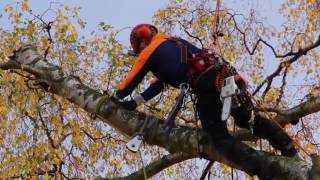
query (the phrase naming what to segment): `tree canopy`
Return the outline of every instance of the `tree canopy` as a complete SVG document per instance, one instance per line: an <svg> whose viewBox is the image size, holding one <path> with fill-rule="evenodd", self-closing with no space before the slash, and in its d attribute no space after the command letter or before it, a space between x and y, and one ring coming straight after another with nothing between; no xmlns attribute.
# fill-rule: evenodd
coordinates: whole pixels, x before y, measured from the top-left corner
<svg viewBox="0 0 320 180"><path fill-rule="evenodd" d="M133 112L122 109L108 99L104 102L103 90L111 94L115 91L120 80L124 78L134 62L134 58L127 55L128 47L120 43L116 36L121 32L105 22L99 23L97 29L87 36L79 36L79 30L86 28L86 23L81 17L81 7L73 7L58 3L52 3L40 13L33 11L27 0L9 4L0 13L0 18L8 17L11 25L10 29L0 28L0 175L1 179L16 178L35 179L41 177L47 179L51 178L82 179L121 177L141 179L145 170L148 177L155 175L162 178L195 179L211 176L223 179L232 177L247 178L241 169L220 156L209 143L198 143L206 137L206 133L202 131L200 122L196 122L191 100L186 103L176 120L178 125L167 140L163 128L163 122L179 92L168 86L163 93ZM298 158L288 158L281 156L265 140L257 139L249 131L233 127L233 122L229 120L230 133L256 149L266 160L280 163L282 172L287 179L301 179L316 178L318 174L317 164L319 160L315 154L319 153L318 144L320 97L320 63L319 59L320 33L320 0L283 0L279 13L286 21L278 28L266 23L253 8L248 16L229 8L224 0L219 11L219 25L217 29L225 34L219 40L219 47L215 50L233 64L248 81L250 89L258 103L256 111L272 121L278 121L295 140L299 153ZM209 48L217 22L215 2L208 0L171 0L166 7L158 10L154 15L153 22L163 33L184 38L203 48ZM130 153L125 145L129 138L141 130L142 125L146 127L144 131L145 145L141 149L143 164L139 154ZM148 85L153 76L149 75L146 79L135 91L140 92ZM206 168L207 160L214 162L212 166Z"/></svg>

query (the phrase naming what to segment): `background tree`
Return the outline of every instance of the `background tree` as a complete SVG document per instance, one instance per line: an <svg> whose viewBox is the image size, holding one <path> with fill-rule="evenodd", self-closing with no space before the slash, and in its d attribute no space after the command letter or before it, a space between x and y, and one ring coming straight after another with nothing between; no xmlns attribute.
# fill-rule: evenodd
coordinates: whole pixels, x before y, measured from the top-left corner
<svg viewBox="0 0 320 180"><path fill-rule="evenodd" d="M40 176L73 179L71 178L115 177L128 175L133 178L143 178L139 155L130 153L125 148L126 136L132 136L145 126L144 133L147 146L141 148L147 176L151 176L157 173L160 177L198 178L207 174L221 178L237 177L246 178L245 174L240 171L235 172L228 167L240 168L220 157L209 143L200 143L207 135L199 129L201 125L194 119L192 102L186 103L183 112L176 118L180 128L175 128L167 142L162 126L162 120L169 111L177 92L170 89L140 108L138 112L130 112L120 109L110 101L103 103L100 109L95 108L103 101L102 90L112 93L120 80L124 78L134 61L124 53L127 48L118 42L116 37L119 32L106 23L100 22L98 30L91 33L90 37L79 37L78 30L85 27L85 23L80 17L79 7L72 7L57 3L51 3L50 7L40 14L34 13L28 5L28 0L8 5L3 13L8 14L12 29L0 29L0 91L2 95L0 99L0 178L36 178ZM301 146L298 159L271 155L267 152L275 152L266 141L254 138L248 131L237 129L230 122L230 129L239 138L258 149L267 162L273 161L281 164L282 177L304 179L309 171L312 177L317 175L317 157L305 154L318 153L317 135L320 104L319 69L319 1L315 0L302 1L298 0L289 0L284 2L279 11L287 20L279 29L264 23L253 10L248 18L223 5L220 12L220 21L218 29L225 34L221 40L218 52L240 69L250 82L250 88L259 103L257 110L270 119L279 121ZM158 11L154 17L154 22L164 32L186 38L200 46L209 47L217 20L214 15L215 9L213 2L206 0L171 0L167 7ZM199 157L217 162L205 172L205 162ZM275 65L271 73L264 66L270 62ZM97 114L100 120L93 120L92 114ZM147 81L137 89L145 89Z"/></svg>

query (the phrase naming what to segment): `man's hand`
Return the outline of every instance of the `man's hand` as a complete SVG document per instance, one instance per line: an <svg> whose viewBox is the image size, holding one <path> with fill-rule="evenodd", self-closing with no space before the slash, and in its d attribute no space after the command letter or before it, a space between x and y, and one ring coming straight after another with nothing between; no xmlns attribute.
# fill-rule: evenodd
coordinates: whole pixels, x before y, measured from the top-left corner
<svg viewBox="0 0 320 180"><path fill-rule="evenodd" d="M131 110L131 111L136 109L137 107L138 106L144 103L145 101L141 94L137 94L139 95L134 96L132 100L126 101L120 101L119 104L120 106L124 108L124 109Z"/></svg>
<svg viewBox="0 0 320 180"><path fill-rule="evenodd" d="M109 99L115 103L117 103L117 105L120 101L120 99L115 95L117 94L112 94ZM104 92L104 94L105 94L105 93Z"/></svg>
<svg viewBox="0 0 320 180"><path fill-rule="evenodd" d="M131 111L136 109L138 105L134 100L131 100L127 101L119 101L118 104L123 108Z"/></svg>
<svg viewBox="0 0 320 180"><path fill-rule="evenodd" d="M137 107L138 106L144 103L145 101L144 99L140 94L135 96L132 100L122 100L118 97L116 93L114 94L110 97L111 100L123 108L131 111L136 109Z"/></svg>

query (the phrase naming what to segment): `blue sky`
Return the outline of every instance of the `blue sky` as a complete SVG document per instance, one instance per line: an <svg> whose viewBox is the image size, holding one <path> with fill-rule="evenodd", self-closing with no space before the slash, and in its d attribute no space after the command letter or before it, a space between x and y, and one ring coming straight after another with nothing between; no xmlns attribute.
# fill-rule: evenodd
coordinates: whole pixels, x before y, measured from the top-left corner
<svg viewBox="0 0 320 180"><path fill-rule="evenodd" d="M166 6L170 0L57 0L53 1L49 0L30 0L30 7L35 14L40 14L48 8L51 2L58 2L72 7L76 6L81 7L80 16L83 20L87 22L86 28L78 32L88 38L90 38L89 33L96 29L101 21L109 24L118 30L128 26L132 27L140 23L152 23L152 16L158 9ZM250 14L251 9L254 9L257 16L265 25L274 27L280 29L284 19L278 12L281 4L284 0L222 0L223 8L233 9L233 10L246 16ZM278 61L274 57L270 50L266 49L268 59L265 64L266 75L274 71ZM119 41L128 47L129 45L129 39L130 29L125 29L118 34L117 37ZM0 7L0 13L3 13L6 6L19 1L15 0L1 0ZM0 19L0 28L4 28L6 29L10 28L10 22L5 16ZM213 0L210 0L212 7L215 7L217 1ZM53 19L47 19L48 22ZM274 44L277 43L268 40Z"/></svg>
<svg viewBox="0 0 320 180"><path fill-rule="evenodd" d="M75 6L81 7L80 14L81 18L87 22L87 25L83 35L89 34L92 31L97 28L98 24L103 21L111 25L117 29L119 29L130 26L134 26L140 23L152 23L152 17L155 11L160 8L164 7L168 4L169 0L103 0L56 0L55 2L59 2L64 5ZM30 7L35 14L40 14L50 6L50 2L53 2L48 0L30 0ZM0 7L0 12L3 12L5 7L10 4L17 2L16 0L1 0ZM0 27L9 28L10 23L5 16L0 19ZM130 30L128 29L120 33L118 37L123 41L129 37Z"/></svg>
<svg viewBox="0 0 320 180"><path fill-rule="evenodd" d="M164 7L168 4L169 0L97 0L56 0L53 2L59 2L65 5L76 6L81 7L81 16L87 23L86 30L83 31L84 35L88 34L97 27L98 23L103 21L113 26L117 29L119 29L130 26L132 27L140 23L152 23L152 16L157 9ZM278 9L281 1L275 0L226 0L222 3L228 8L234 9L246 15L250 12L250 9L255 9L261 17L265 17L265 19L270 25L279 26L282 22L280 17L279 19ZM51 1L47 0L29 0L31 9L36 13L41 13L48 8ZM128 39L130 31L129 28L120 33L118 37L123 42L128 43ZM15 0L2 0L0 6L0 11L3 11L6 5L18 2ZM0 20L0 26L5 28L9 26L9 22L5 17ZM212 6L215 7L215 1L212 1Z"/></svg>
<svg viewBox="0 0 320 180"><path fill-rule="evenodd" d="M87 24L85 29L78 32L88 38L90 33L97 28L100 22L104 22L111 25L116 29L121 29L128 26L132 27L140 23L152 23L152 16L158 9L166 6L170 0L57 0L53 1L49 0L30 0L30 7L35 14L41 14L50 6L50 2L58 2L72 7L76 6L81 7L80 16ZM256 14L263 23L273 26L276 28L281 28L281 24L284 22L284 18L281 17L278 12L280 5L283 0L222 0L223 8L231 9L248 17L251 9L254 9ZM117 35L118 40L125 45L129 47L129 39L130 29L125 29ZM267 74L274 71L276 61L268 48L266 52L270 54L268 62L265 65ZM0 13L3 13L6 6L19 1L15 0L1 0L0 7ZM0 19L0 28L4 28L6 29L10 28L10 22L5 16ZM216 4L216 0L210 0L213 8ZM53 19L46 19L47 23Z"/></svg>

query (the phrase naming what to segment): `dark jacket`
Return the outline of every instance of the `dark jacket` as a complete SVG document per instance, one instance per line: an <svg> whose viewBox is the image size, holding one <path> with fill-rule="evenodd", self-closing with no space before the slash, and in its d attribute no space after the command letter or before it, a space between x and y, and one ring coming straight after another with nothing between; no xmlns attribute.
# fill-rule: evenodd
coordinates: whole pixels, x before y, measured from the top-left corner
<svg viewBox="0 0 320 180"><path fill-rule="evenodd" d="M188 68L187 64L182 62L181 49L176 40L166 36L159 34L157 34L152 40L150 44L140 53L133 67L126 78L120 84L118 91L116 92L117 96L121 99L125 97L130 94L134 89L142 80L145 75L150 71L154 74L157 80L154 82L141 94L146 101L152 98L158 94L162 91L164 87L164 83L168 84L176 88L178 88L180 84L187 81L187 72ZM194 54L200 52L202 50L184 40L180 39L179 41L186 45L188 50L188 54Z"/></svg>

